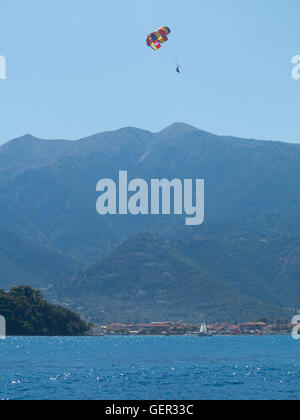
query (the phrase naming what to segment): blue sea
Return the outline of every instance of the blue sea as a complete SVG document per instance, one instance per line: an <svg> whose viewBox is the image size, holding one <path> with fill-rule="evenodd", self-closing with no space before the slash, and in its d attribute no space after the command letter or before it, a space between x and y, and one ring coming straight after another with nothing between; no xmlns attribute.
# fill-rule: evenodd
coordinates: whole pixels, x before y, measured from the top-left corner
<svg viewBox="0 0 300 420"><path fill-rule="evenodd" d="M257 399L270 400L298 400L300 396L299 380L300 376L300 342L295 341L290 337L217 337L209 338L187 337L97 337L75 338L8 338L0 343L0 399L5 400L54 400L58 399L135 400L225 400L240 399L253 400Z"/></svg>

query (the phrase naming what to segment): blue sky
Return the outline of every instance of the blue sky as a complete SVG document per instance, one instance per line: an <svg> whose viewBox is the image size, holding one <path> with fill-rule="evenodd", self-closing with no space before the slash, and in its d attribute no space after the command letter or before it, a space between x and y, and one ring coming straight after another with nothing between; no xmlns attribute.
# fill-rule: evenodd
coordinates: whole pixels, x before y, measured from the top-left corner
<svg viewBox="0 0 300 420"><path fill-rule="evenodd" d="M0 0L0 55L5 56L7 63L7 80L0 80L0 142L28 133L44 138L75 139L106 130L111 130L126 126L133 126L157 131L176 121L182 121L215 133L255 138L300 142L300 81L291 79L292 57L300 54L300 0L166 0L158 3L142 0ZM171 42L157 54L146 47L145 40L148 32L166 24L172 29ZM183 73L180 77L175 71L177 59L183 67Z"/></svg>

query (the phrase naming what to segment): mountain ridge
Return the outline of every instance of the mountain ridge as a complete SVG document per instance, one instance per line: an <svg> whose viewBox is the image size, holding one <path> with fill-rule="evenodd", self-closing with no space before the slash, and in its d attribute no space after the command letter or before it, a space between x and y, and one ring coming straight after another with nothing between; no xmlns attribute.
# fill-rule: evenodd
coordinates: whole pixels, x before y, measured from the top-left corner
<svg viewBox="0 0 300 420"><path fill-rule="evenodd" d="M0 147L0 170L1 174L0 205L3 209L3 216L10 229L32 238L37 238L37 230L47 242L46 246L57 247L59 251L82 258L88 254L101 252L102 244L110 249L130 236L144 231L152 233L179 231L182 223L181 217L160 218L115 218L116 224L111 217L104 218L97 215L95 209L97 181L102 178L116 179L120 170L127 170L131 178L142 178L148 181L152 178L182 178L186 179L204 178L206 182L206 223L196 232L212 232L216 226L237 228L242 231L261 231L265 235L293 232L300 214L300 201L297 193L300 174L300 148L296 145L268 142L232 139L213 135L180 123L173 125L159 133L153 133L144 130L127 128L111 132L102 133L75 141L57 141L29 140L35 144L34 150L15 143ZM12 212L20 218L14 226L8 219ZM290 213L288 220L280 220L285 213ZM280 180L282 187L277 188L276 179ZM82 237L83 233L87 237L90 247ZM52 207L51 215L46 209ZM10 208L9 215L5 207ZM53 232L47 226L53 226ZM56 229L55 224L61 220Z"/></svg>
<svg viewBox="0 0 300 420"><path fill-rule="evenodd" d="M93 310L102 302L105 317L98 313L99 319L116 320L141 316L142 310L134 307L136 293L143 292L143 278L139 276L139 270L144 271L143 251L140 260L127 253L130 238L142 248L149 246L159 265L145 271L145 285L155 285L157 294L162 286L154 281L168 271L172 275L165 280L170 287L169 299L165 289L162 299L151 300L148 293L145 311L151 317L165 318L169 313L171 318L190 319L206 311L215 320L213 295L217 303L216 316L221 320L234 320L242 311L244 321L256 316L288 316L296 308L300 292L297 281L300 271L297 261L300 256L300 197L298 192L300 177L300 147L294 144L217 136L182 123L177 123L157 133L131 128L102 133L75 141L40 140L29 136L0 147L0 203L1 223L14 235L23 239L19 241L27 250L28 242L36 244L37 254L45 255L43 250L50 249L73 263L80 273L74 279L78 284L86 277L87 283L84 293ZM148 182L154 178L205 179L205 224L196 228L185 227L185 216L100 216L96 211L97 192L96 186L99 179L108 178L118 181L119 170L126 170L130 179L141 178ZM57 282L56 298L68 299L68 290L65 286L73 276L66 273L65 277ZM118 254L124 261L113 288L108 281L117 264ZM147 240L136 239L139 234L159 237L156 247L161 250L161 257ZM91 292L99 277L107 292L103 297L97 290L98 302ZM19 267L18 258L2 262L7 273ZM122 272L127 273L127 290L133 290L126 303L126 292L122 288ZM78 295L73 295L75 307L85 306ZM128 278L136 278L140 288L136 292ZM185 291L180 283L191 278L191 286ZM42 258L46 269L53 273L53 258L47 269L47 258ZM209 288L209 303L203 300L204 291ZM33 275L34 287L38 281L36 275L43 272L37 270ZM123 290L118 303L113 293ZM95 272L89 271L96 263L100 264ZM195 302L193 291L197 291L199 302ZM163 273L158 270L162 265L166 267ZM103 280L103 271L108 276ZM4 239L0 246L6 246Z"/></svg>
<svg viewBox="0 0 300 420"><path fill-rule="evenodd" d="M126 130L135 130L139 132L149 133L153 135L177 131L194 131L213 136L217 138L234 139L247 142L249 141L253 142L274 143L280 143L287 144L293 146L300 146L300 142L296 143L288 141L283 141L271 139L261 139L257 138L233 136L228 134L217 134L210 131L199 129L198 127L182 122L175 122L164 128L158 131L153 131L146 129L141 128L134 126L125 126L118 129L101 131L90 135L73 139L51 139L47 138L39 137L30 133L27 133L21 136L16 137L12 139L4 141L0 144L0 149L4 146L17 141L30 140L34 140L46 142L58 142L75 143L79 141L86 140L97 136L106 135Z"/></svg>
<svg viewBox="0 0 300 420"><path fill-rule="evenodd" d="M211 250L202 243L209 256L201 262L202 254L197 254L196 258L190 255L192 251L197 252L197 248L190 243L189 247L183 244L177 243L147 234L140 234L125 242L93 266L77 275L66 288L64 296L68 299L74 309L81 307L86 317L95 317L97 322L144 322L146 319L157 322L161 320L191 322L207 319L211 322L244 322L262 317L267 317L273 320L281 316L292 316L294 307L288 309L275 293L270 276L265 279L261 276L255 280L255 264L252 260L247 264L251 266L250 275L243 284L239 284L237 274L247 275L247 270L243 270L243 259L232 255L232 266L238 265L233 271L235 279L232 281L228 272L231 266L226 263L222 266L225 271L224 276L218 260L224 258L217 248ZM204 262L210 259L218 263L217 269L212 269L211 265ZM245 256L250 257L252 246L247 246ZM262 249L258 247L254 254L256 258ZM251 290L251 276L254 283Z"/></svg>

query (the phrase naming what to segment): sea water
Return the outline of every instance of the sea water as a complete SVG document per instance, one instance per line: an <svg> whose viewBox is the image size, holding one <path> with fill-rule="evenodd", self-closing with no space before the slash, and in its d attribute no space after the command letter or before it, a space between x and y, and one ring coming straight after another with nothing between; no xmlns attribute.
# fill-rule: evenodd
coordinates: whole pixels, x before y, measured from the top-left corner
<svg viewBox="0 0 300 420"><path fill-rule="evenodd" d="M24 400L29 399L53 400L57 399L140 400L188 400L247 399L296 400L300 398L299 380L300 376L300 343L287 336L254 337L215 337L211 338L189 337L92 337L70 338L8 338L0 342L0 399Z"/></svg>

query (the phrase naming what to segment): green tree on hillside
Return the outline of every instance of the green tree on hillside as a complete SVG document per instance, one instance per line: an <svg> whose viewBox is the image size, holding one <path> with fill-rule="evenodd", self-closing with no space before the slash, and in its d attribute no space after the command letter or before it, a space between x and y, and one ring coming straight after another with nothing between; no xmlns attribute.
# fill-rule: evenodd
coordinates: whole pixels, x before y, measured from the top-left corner
<svg viewBox="0 0 300 420"><path fill-rule="evenodd" d="M91 327L79 317L80 316L69 310L59 306L52 305L45 301L41 293L27 286L13 287L9 293L0 290L0 314L5 317L7 326L7 334L19 336L21 335L28 336L77 336L85 334Z"/></svg>

